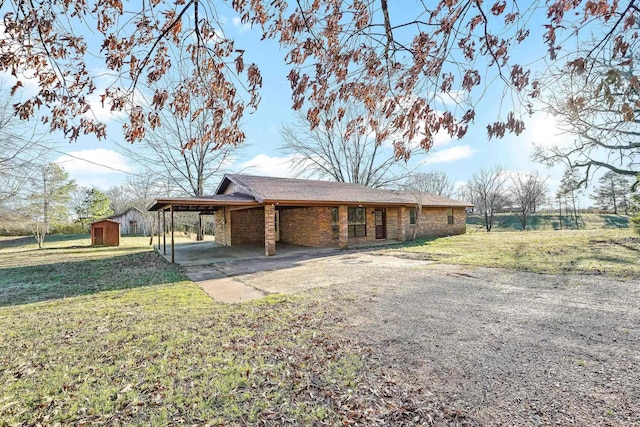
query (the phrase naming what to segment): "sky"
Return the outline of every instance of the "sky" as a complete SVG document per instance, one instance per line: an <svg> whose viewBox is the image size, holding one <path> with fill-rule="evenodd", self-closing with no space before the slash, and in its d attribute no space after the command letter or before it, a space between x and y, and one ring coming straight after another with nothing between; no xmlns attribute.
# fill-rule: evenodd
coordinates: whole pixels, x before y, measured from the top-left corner
<svg viewBox="0 0 640 427"><path fill-rule="evenodd" d="M502 139L487 140L486 124L495 120L500 101L486 95L481 104L476 121L462 139L454 140L439 135L433 148L428 152L417 153L410 161L408 167L418 172L443 171L457 184L467 181L474 172L499 165L514 172L537 171L543 176L547 176L550 189L555 192L562 174L562 169L558 167L550 169L530 160L533 144L554 144L563 140L555 126L553 118L540 113L526 119L526 130L519 136L509 134ZM293 172L288 162L289 158L280 148L283 142L279 131L282 125L293 121L295 115L291 109L290 86L286 78L289 71L281 59L283 55L274 41L260 42L259 34L240 22L239 18L230 11L222 16L226 23L226 35L236 40L236 45L246 49L245 63L255 62L259 64L263 78L262 101L257 111L246 115L243 121L243 129L247 136L245 145L226 171L272 176L293 176ZM101 111L97 98L94 103L95 114L108 123L108 138L99 142L94 136L82 136L73 144L62 140L56 143L55 150L50 155L52 160L64 167L81 186L105 189L123 182L129 174L143 171L140 166L123 155L117 147L124 141L120 122L124 117Z"/></svg>

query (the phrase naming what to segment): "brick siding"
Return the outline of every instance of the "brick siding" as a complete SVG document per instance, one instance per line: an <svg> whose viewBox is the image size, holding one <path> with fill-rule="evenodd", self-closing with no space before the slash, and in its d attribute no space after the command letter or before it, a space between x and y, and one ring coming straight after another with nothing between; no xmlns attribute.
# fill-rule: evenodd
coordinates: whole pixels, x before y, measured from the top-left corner
<svg viewBox="0 0 640 427"><path fill-rule="evenodd" d="M415 237L432 237L462 234L466 233L466 212L465 208L453 208L454 224L448 224L448 214L449 208L423 208L417 225L418 229ZM412 238L416 225L409 225L409 209L406 209L407 239Z"/></svg>
<svg viewBox="0 0 640 427"><path fill-rule="evenodd" d="M220 244L227 245L231 245L231 237L230 216L230 212L226 209L223 209L215 211L214 216L214 227L215 241Z"/></svg>
<svg viewBox="0 0 640 427"><path fill-rule="evenodd" d="M338 235L333 233L332 214L332 207L307 207L305 208L289 208L280 210L280 241L298 245L320 247L333 247L338 245Z"/></svg>
<svg viewBox="0 0 640 427"><path fill-rule="evenodd" d="M332 221L332 207L301 207L280 209L280 241L298 245L318 247L340 247L339 233L334 233ZM263 207L233 211L225 210L216 211L214 218L216 234L216 242L226 245L261 243L265 242L265 216ZM443 236L466 233L466 212L464 208L453 208L454 224L448 224L447 215L449 208L423 208L418 223L418 231L415 237ZM410 208L393 207L386 209L386 240L398 240L411 239L416 226L409 224ZM349 245L353 245L375 241L375 224L374 207L366 207L366 219L367 235L363 237L350 237L341 239ZM346 207L341 207L339 218L346 222ZM398 227L398 217L403 217L404 227Z"/></svg>
<svg viewBox="0 0 640 427"><path fill-rule="evenodd" d="M250 209L236 210L230 211L230 224L227 222L230 227L230 245L236 245L258 243L263 243L265 238L264 208L254 208Z"/></svg>
<svg viewBox="0 0 640 427"><path fill-rule="evenodd" d="M275 209L274 205L269 204L264 206L263 213L263 236L265 248L265 255L270 256L275 255L276 251L275 230Z"/></svg>

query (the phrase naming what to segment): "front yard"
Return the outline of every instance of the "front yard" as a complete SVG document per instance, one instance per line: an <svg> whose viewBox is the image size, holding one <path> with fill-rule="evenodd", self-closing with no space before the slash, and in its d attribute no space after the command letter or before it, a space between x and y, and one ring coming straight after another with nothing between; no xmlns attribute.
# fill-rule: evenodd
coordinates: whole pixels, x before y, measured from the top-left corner
<svg viewBox="0 0 640 427"><path fill-rule="evenodd" d="M226 425L375 425L588 424L631 425L639 422L640 338L639 239L628 230L477 233L412 243L366 252L348 251L315 259L292 260L275 269L234 275L235 279L274 294L255 302L232 305L217 304L173 266L151 251L145 239L125 239L119 248L93 248L86 239L63 237L51 240L41 252L31 241L0 238L0 426L41 424Z"/></svg>
<svg viewBox="0 0 640 427"><path fill-rule="evenodd" d="M368 353L352 342L332 336L327 325L334 323L338 314L305 298L275 296L242 305L225 305L214 302L194 284L184 279L179 270L150 251L143 240L127 240L120 248L91 248L85 240L51 240L41 252L32 243L0 241L0 385L0 425L111 424L161 425L207 423L225 425L301 423L339 424L354 421L366 424L401 416L402 406L409 390L392 384ZM410 414L420 421L422 414L417 409Z"/></svg>

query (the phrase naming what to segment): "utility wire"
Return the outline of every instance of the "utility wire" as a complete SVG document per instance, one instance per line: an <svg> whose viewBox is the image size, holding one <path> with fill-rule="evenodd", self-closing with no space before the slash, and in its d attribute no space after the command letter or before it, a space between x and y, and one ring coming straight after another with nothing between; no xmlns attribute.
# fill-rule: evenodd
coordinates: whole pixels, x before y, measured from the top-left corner
<svg viewBox="0 0 640 427"><path fill-rule="evenodd" d="M111 170L129 175L134 175L133 172L120 169L107 165L97 162L76 156L72 154L59 150L55 148L49 147L44 144L37 142L32 143L53 152L79 160L98 166L106 168Z"/></svg>

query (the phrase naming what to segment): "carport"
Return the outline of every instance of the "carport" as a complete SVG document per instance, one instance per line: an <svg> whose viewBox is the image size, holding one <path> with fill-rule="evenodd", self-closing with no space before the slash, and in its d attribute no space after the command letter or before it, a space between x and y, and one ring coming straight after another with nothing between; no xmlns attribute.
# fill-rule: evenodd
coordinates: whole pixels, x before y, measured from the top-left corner
<svg viewBox="0 0 640 427"><path fill-rule="evenodd" d="M197 212L201 215L213 215L216 210L223 209L243 209L259 207L261 205L251 197L238 194L223 194L214 196L194 198L176 198L158 199L150 206L148 210L157 212L157 225L156 229L157 237L157 248L159 252L162 251L163 255L167 256L167 233L169 233L171 246L170 261L175 264L175 231L174 212ZM167 212L169 217L169 230L166 229L167 219Z"/></svg>
<svg viewBox="0 0 640 427"><path fill-rule="evenodd" d="M251 260L264 259L264 245L260 244L229 245L225 245L209 240L203 241L179 241L175 242L175 253L173 257L173 262L185 267L191 267L204 266L216 263L232 263L239 260ZM311 254L336 251L336 248L316 248L280 242L277 245L277 254L274 258L285 258L290 255L306 253ZM166 260L171 262L173 250L167 254L164 255Z"/></svg>

